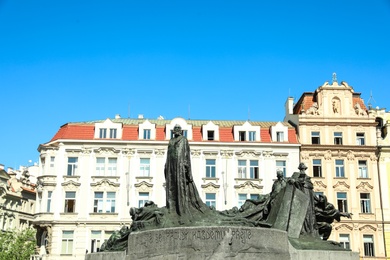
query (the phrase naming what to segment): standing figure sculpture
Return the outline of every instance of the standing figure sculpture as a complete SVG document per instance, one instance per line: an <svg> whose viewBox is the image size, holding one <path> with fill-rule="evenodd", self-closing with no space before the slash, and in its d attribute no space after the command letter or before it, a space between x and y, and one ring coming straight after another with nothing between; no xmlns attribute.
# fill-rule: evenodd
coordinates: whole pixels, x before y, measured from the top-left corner
<svg viewBox="0 0 390 260"><path fill-rule="evenodd" d="M166 207L171 214L175 213L180 216L184 216L185 215L189 217L196 213L205 211L207 207L203 202L199 196L197 189L193 180L191 169L190 152L189 144L187 138L183 136L181 127L179 125L175 125L173 132L174 136L169 142L166 162L164 171L166 182Z"/></svg>

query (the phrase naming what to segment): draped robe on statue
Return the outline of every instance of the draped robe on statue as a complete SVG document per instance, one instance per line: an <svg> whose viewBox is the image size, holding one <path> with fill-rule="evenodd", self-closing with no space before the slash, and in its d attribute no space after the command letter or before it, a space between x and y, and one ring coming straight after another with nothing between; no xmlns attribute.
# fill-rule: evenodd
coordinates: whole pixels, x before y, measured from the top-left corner
<svg viewBox="0 0 390 260"><path fill-rule="evenodd" d="M190 216L198 212L203 212L208 209L199 196L197 189L193 180L191 169L190 150L188 141L184 136L180 135L171 139L168 146L168 150L164 173L165 173L166 185L166 207L170 213L175 213L180 216L186 215Z"/></svg>

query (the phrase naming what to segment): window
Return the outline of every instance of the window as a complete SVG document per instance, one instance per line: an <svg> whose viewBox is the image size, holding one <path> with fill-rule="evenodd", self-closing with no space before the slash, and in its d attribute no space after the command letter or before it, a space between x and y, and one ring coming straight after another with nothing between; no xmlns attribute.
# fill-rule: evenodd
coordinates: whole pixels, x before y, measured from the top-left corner
<svg viewBox="0 0 390 260"><path fill-rule="evenodd" d="M238 160L238 178L243 178L258 179L259 177L259 171L258 160L249 160L249 162L246 161L248 160ZM247 163L249 163L249 176L246 175L247 169Z"/></svg>
<svg viewBox="0 0 390 260"><path fill-rule="evenodd" d="M116 176L117 174L117 158L108 158L108 166L107 171L108 169L107 175L110 176Z"/></svg>
<svg viewBox="0 0 390 260"><path fill-rule="evenodd" d="M363 160L359 160L358 162L358 166L359 178L368 178L367 163L367 161Z"/></svg>
<svg viewBox="0 0 390 260"><path fill-rule="evenodd" d="M320 144L320 132L311 132L311 143L314 144Z"/></svg>
<svg viewBox="0 0 390 260"><path fill-rule="evenodd" d="M106 171L106 158L96 158L96 175L99 176L115 176L116 174L117 162L117 158L108 158L107 161L108 159L107 173Z"/></svg>
<svg viewBox="0 0 390 260"><path fill-rule="evenodd" d="M210 207L214 207L215 209L216 205L216 194L214 193L206 193L205 196L206 194L206 199L205 201L206 205Z"/></svg>
<svg viewBox="0 0 390 260"><path fill-rule="evenodd" d="M256 141L256 132L254 131L249 131L249 141Z"/></svg>
<svg viewBox="0 0 390 260"><path fill-rule="evenodd" d="M361 213L371 213L370 193L360 193L360 199L361 209Z"/></svg>
<svg viewBox="0 0 390 260"><path fill-rule="evenodd" d="M259 200L260 198L259 194L250 194L250 199L253 200Z"/></svg>
<svg viewBox="0 0 390 260"><path fill-rule="evenodd" d="M276 163L276 170L279 170L283 171L283 176L286 177L286 161L282 160L277 160Z"/></svg>
<svg viewBox="0 0 390 260"><path fill-rule="evenodd" d="M278 131L277 133L276 131L277 138L277 142L284 142L284 132Z"/></svg>
<svg viewBox="0 0 390 260"><path fill-rule="evenodd" d="M106 138L107 134L107 129L105 128L100 128L99 131L99 138Z"/></svg>
<svg viewBox="0 0 390 260"><path fill-rule="evenodd" d="M245 202L247 198L247 194L238 194L238 207L241 207Z"/></svg>
<svg viewBox="0 0 390 260"><path fill-rule="evenodd" d="M207 140L215 140L214 135L214 131L209 130L208 132L207 130Z"/></svg>
<svg viewBox="0 0 390 260"><path fill-rule="evenodd" d="M140 176L147 177L151 176L150 175L150 158L140 158Z"/></svg>
<svg viewBox="0 0 390 260"><path fill-rule="evenodd" d="M145 204L148 200L149 202L149 192L139 192L139 196L138 205L139 208L144 207Z"/></svg>
<svg viewBox="0 0 390 260"><path fill-rule="evenodd" d="M186 130L182 130L182 132L183 136L187 138L188 134L188 131Z"/></svg>
<svg viewBox="0 0 390 260"><path fill-rule="evenodd" d="M105 158L96 158L96 175L99 176L104 176L105 172Z"/></svg>
<svg viewBox="0 0 390 260"><path fill-rule="evenodd" d="M375 256L374 251L374 244L373 235L363 235L364 251L364 256Z"/></svg>
<svg viewBox="0 0 390 260"><path fill-rule="evenodd" d="M336 168L336 177L345 177L344 168L344 160L335 160Z"/></svg>
<svg viewBox="0 0 390 260"><path fill-rule="evenodd" d="M259 178L259 174L258 161L256 160L250 160L250 176L249 178L253 179L257 179Z"/></svg>
<svg viewBox="0 0 390 260"><path fill-rule="evenodd" d="M73 252L73 235L74 231L62 231L62 241L61 250L61 254L72 254Z"/></svg>
<svg viewBox="0 0 390 260"><path fill-rule="evenodd" d="M206 159L206 178L215 178L216 176L216 160L214 159Z"/></svg>
<svg viewBox="0 0 390 260"><path fill-rule="evenodd" d="M101 240L102 232L100 231L96 231L92 230L91 233L91 253L98 252L100 252L99 251L101 244Z"/></svg>
<svg viewBox="0 0 390 260"><path fill-rule="evenodd" d="M313 159L313 177L322 177L322 172L321 159Z"/></svg>
<svg viewBox="0 0 390 260"><path fill-rule="evenodd" d="M46 207L47 206L46 212L50 212L51 210L51 205L52 191L48 191L47 203Z"/></svg>
<svg viewBox="0 0 390 260"><path fill-rule="evenodd" d="M238 178L246 178L246 160L238 160Z"/></svg>
<svg viewBox="0 0 390 260"><path fill-rule="evenodd" d="M144 129L143 132L143 139L146 140L150 140L151 138L151 129Z"/></svg>
<svg viewBox="0 0 390 260"><path fill-rule="evenodd" d="M246 138L246 132L244 131L239 131L239 141L244 141L246 140L245 136Z"/></svg>
<svg viewBox="0 0 390 260"><path fill-rule="evenodd" d="M344 248L349 250L350 248L350 239L349 234L340 234L339 237L339 242Z"/></svg>
<svg viewBox="0 0 390 260"><path fill-rule="evenodd" d="M53 169L54 168L55 158L56 157L52 156L50 158L50 168Z"/></svg>
<svg viewBox="0 0 390 260"><path fill-rule="evenodd" d="M356 144L359 145L365 145L365 137L364 133L356 133Z"/></svg>
<svg viewBox="0 0 390 260"><path fill-rule="evenodd" d="M76 192L72 191L67 191L65 194L65 205L64 212L67 213L71 213L75 212L76 196Z"/></svg>
<svg viewBox="0 0 390 260"><path fill-rule="evenodd" d="M111 128L110 131L110 138L112 139L116 139L117 135L117 129L115 128Z"/></svg>
<svg viewBox="0 0 390 260"><path fill-rule="evenodd" d="M342 132L334 132L334 144L338 145L342 145Z"/></svg>
<svg viewBox="0 0 390 260"><path fill-rule="evenodd" d="M68 159L67 176L75 176L77 174L77 170L78 158L76 157L69 157Z"/></svg>
<svg viewBox="0 0 390 260"><path fill-rule="evenodd" d="M338 210L341 212L348 212L347 198L347 194L344 192L337 192L337 200Z"/></svg>
<svg viewBox="0 0 390 260"><path fill-rule="evenodd" d="M98 213L114 213L115 211L115 192L95 192L94 195L94 208L93 212Z"/></svg>

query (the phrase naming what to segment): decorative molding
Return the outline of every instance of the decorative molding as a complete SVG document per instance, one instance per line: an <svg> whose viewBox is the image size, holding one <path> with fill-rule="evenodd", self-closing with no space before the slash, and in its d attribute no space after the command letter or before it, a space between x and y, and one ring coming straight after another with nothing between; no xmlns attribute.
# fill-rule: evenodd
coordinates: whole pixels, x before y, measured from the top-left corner
<svg viewBox="0 0 390 260"><path fill-rule="evenodd" d="M273 151L262 151L263 158L264 157L268 157L268 158L272 156L273 155Z"/></svg>
<svg viewBox="0 0 390 260"><path fill-rule="evenodd" d="M275 152L273 155L276 157L283 158L287 158L289 154L290 153Z"/></svg>
<svg viewBox="0 0 390 260"><path fill-rule="evenodd" d="M350 188L350 184L349 186L345 181L339 181L334 185L333 186L334 189L338 188L336 189L340 190L344 190L341 188L346 187L344 188L348 189Z"/></svg>
<svg viewBox="0 0 390 260"><path fill-rule="evenodd" d="M327 150L324 155L324 159L327 160L331 160L332 156L332 154L331 150Z"/></svg>
<svg viewBox="0 0 390 260"><path fill-rule="evenodd" d="M235 153L238 157L258 157L262 154L261 153L254 150L242 150Z"/></svg>
<svg viewBox="0 0 390 260"><path fill-rule="evenodd" d="M152 188L153 186L153 184L151 183L145 182L147 181L143 181L135 184L133 185L137 188L142 188L140 187L144 186L148 188Z"/></svg>
<svg viewBox="0 0 390 260"><path fill-rule="evenodd" d="M372 190L373 188L373 187L370 183L366 181L362 181L357 187L356 185L356 189L359 190L366 190L364 191Z"/></svg>
<svg viewBox="0 0 390 260"><path fill-rule="evenodd" d="M155 149L154 153L156 154L154 155L161 156L165 155L165 149Z"/></svg>
<svg viewBox="0 0 390 260"><path fill-rule="evenodd" d="M327 188L327 184L326 186L322 181L314 181L313 183L315 187L325 189Z"/></svg>
<svg viewBox="0 0 390 260"><path fill-rule="evenodd" d="M199 157L201 153L201 150L197 149L193 149L192 151L191 149L191 155L195 157Z"/></svg>
<svg viewBox="0 0 390 260"><path fill-rule="evenodd" d="M218 155L218 151L203 151L203 154L207 156L217 156Z"/></svg>
<svg viewBox="0 0 390 260"><path fill-rule="evenodd" d="M132 156L135 154L135 149L129 148L124 148L123 150L122 148L122 153L123 155Z"/></svg>
<svg viewBox="0 0 390 260"><path fill-rule="evenodd" d="M309 158L309 157L308 153L304 152L301 152L301 160L304 161L308 160Z"/></svg>
<svg viewBox="0 0 390 260"><path fill-rule="evenodd" d="M101 147L97 149L94 149L94 152L102 155L110 155L121 152L113 147Z"/></svg>
<svg viewBox="0 0 390 260"><path fill-rule="evenodd" d="M205 189L209 189L213 188L211 189L216 190L220 188L220 185L210 182L206 184L202 184L201 187L201 188Z"/></svg>
<svg viewBox="0 0 390 260"><path fill-rule="evenodd" d="M77 182L76 182L73 180L69 180L61 184L64 188L66 190L74 190L81 186L81 183Z"/></svg>
<svg viewBox="0 0 390 260"><path fill-rule="evenodd" d="M351 225L350 225L343 223L344 224L337 225L335 228L335 230L339 230L342 229L351 231L353 230L353 226Z"/></svg>
<svg viewBox="0 0 390 260"><path fill-rule="evenodd" d="M93 183L90 184L91 187L104 187L104 186L108 187L112 186L110 187L119 187L120 185L121 184L112 181L106 178L103 179L97 182Z"/></svg>
<svg viewBox="0 0 390 260"><path fill-rule="evenodd" d="M350 161L355 160L355 156L353 152L350 150L347 152L347 159Z"/></svg>
<svg viewBox="0 0 390 260"><path fill-rule="evenodd" d="M144 155L149 155L153 153L153 149L137 149L137 154Z"/></svg>
<svg viewBox="0 0 390 260"><path fill-rule="evenodd" d="M237 189L252 188L257 189L259 190L263 188L263 186L258 185L254 183L253 182L248 180L248 181L245 182L241 184L235 185L234 188Z"/></svg>
<svg viewBox="0 0 390 260"><path fill-rule="evenodd" d="M225 158L229 158L233 157L233 150L221 150L221 156Z"/></svg>
<svg viewBox="0 0 390 260"><path fill-rule="evenodd" d="M374 226L367 224L365 225L364 225L358 229L360 230L358 231L361 231L365 229L369 230L367 231L372 231L376 232L377 228L374 227Z"/></svg>
<svg viewBox="0 0 390 260"><path fill-rule="evenodd" d="M82 154L87 155L91 154L92 152L92 148L86 147L82 147L81 152Z"/></svg>

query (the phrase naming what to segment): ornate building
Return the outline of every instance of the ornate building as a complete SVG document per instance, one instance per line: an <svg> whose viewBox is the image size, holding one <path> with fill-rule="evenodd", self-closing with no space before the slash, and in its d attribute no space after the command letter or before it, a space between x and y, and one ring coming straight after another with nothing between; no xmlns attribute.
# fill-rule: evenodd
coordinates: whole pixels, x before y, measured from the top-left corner
<svg viewBox="0 0 390 260"><path fill-rule="evenodd" d="M381 183L378 166L376 128L377 124L374 116L368 112L360 93L355 92L353 88L343 81L339 86L334 73L332 83L326 82L313 92L305 92L295 104L293 98L288 98L286 105L286 114L285 121L296 126L301 146L300 160L308 166L308 173L312 178L316 194L324 194L341 212L349 212L353 214L352 219L343 219L333 224L333 230L330 240L340 241L344 246L360 253L361 257L374 257L378 259L385 257L381 193Z"/></svg>
<svg viewBox="0 0 390 260"><path fill-rule="evenodd" d="M389 189L390 185L390 175L389 177L390 169L390 135L388 134L390 130L390 112L386 112L384 108L373 108L369 107L369 114L376 118L377 125L376 132L377 141L378 149L378 173L380 178L379 180L381 185L380 189L382 197L381 198L383 213L385 244L387 256L390 256L390 193Z"/></svg>
<svg viewBox="0 0 390 260"><path fill-rule="evenodd" d="M159 206L165 206L164 168L168 143L175 125L179 124L190 143L193 177L200 194L206 204L220 210L230 209L241 205L249 198L257 198L259 194L269 193L276 175L276 170L281 169L288 177L296 170L299 163L299 148L295 128L286 122L216 121L186 120L178 117L172 120L125 119L117 118L89 122L69 123L62 126L50 141L39 146L41 170L38 179L38 200L35 224L40 238L38 242L43 259L84 259L86 252L95 252L106 239L123 225L129 225L131 221L129 213L130 207L142 207L147 200L152 200Z"/></svg>
<svg viewBox="0 0 390 260"><path fill-rule="evenodd" d="M16 177L18 172L9 167L8 172L4 170L4 165L0 165L0 225L1 231L7 231L15 229L24 229L32 226L35 210L35 201L36 195L35 184L30 182L30 175L28 169L23 169L20 174L20 178Z"/></svg>

